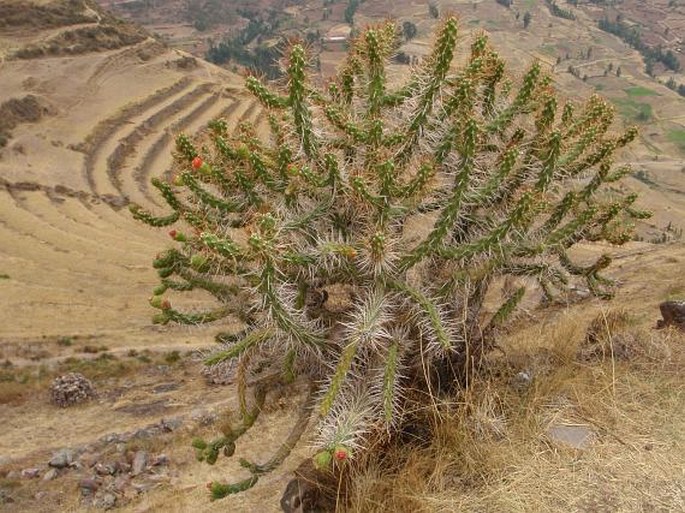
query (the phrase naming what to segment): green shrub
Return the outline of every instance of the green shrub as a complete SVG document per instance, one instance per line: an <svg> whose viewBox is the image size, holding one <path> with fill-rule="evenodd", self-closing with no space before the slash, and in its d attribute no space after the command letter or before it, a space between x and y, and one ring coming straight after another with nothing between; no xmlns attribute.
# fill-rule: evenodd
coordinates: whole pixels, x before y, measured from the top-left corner
<svg viewBox="0 0 685 513"><path fill-rule="evenodd" d="M133 205L133 216L155 227L177 225L168 233L178 244L158 255L153 264L162 279L150 301L159 323L199 324L237 317L245 323L243 333L216 337L222 346L205 360L209 366L235 361L239 413L237 422L214 441L195 440L198 457L214 464L220 452L232 456L236 440L254 424L270 387L305 381L311 389L294 430L271 460L261 465L242 460L252 477L234 484L212 484L213 498L249 488L287 456L311 418L318 422L317 465L344 465L365 450L376 436L394 432L432 395L455 391L493 346L497 329L509 318L527 291L523 283L535 280L549 300L580 279L598 296L610 296L610 282L600 274L612 261L607 254L587 266L571 262L567 249L582 241L626 242L630 237L629 219L647 215L632 208L636 197L602 187L623 177L630 168L613 166L612 154L636 137L636 128L615 136L608 133L615 113L606 102L595 95L577 109L571 102L560 106L550 81L536 62L516 87L506 75L504 63L482 34L474 39L468 60L458 68L453 62L458 32L455 18L443 21L431 55L405 84L396 87L387 80L385 66L397 48L399 32L393 24L371 27L355 41L336 78L323 90L308 79L308 60L302 45L293 43L284 60L288 83L275 93L254 77L247 78L247 88L262 102L269 116L271 136L262 139L250 123L231 128L222 120L212 123L206 135L209 147L197 148L187 136L178 136L176 158L182 169L173 184L153 180L172 211L160 217ZM201 289L217 299L214 310L187 312L173 305L167 294ZM521 282L486 316L483 309L486 294L497 277L512 276Z"/></svg>

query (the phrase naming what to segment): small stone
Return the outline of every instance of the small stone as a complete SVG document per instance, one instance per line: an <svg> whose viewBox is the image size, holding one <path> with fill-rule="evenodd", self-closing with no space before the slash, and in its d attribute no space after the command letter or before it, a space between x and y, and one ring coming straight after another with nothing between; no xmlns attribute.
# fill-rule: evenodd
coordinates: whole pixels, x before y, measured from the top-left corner
<svg viewBox="0 0 685 513"><path fill-rule="evenodd" d="M98 489L100 485L98 481L94 479L90 478L84 478L79 481L79 487L83 495L92 495Z"/></svg>
<svg viewBox="0 0 685 513"><path fill-rule="evenodd" d="M154 458L151 464L153 466L159 466L168 465L169 463L169 459L167 455L165 454L160 454Z"/></svg>
<svg viewBox="0 0 685 513"><path fill-rule="evenodd" d="M125 475L119 475L115 480L112 486L114 491L121 493L123 493L130 484L130 478Z"/></svg>
<svg viewBox="0 0 685 513"><path fill-rule="evenodd" d="M58 477L59 473L58 469L56 468L51 468L45 473L43 477L43 481L50 481Z"/></svg>
<svg viewBox="0 0 685 513"><path fill-rule="evenodd" d="M547 431L547 436L553 440L559 442L577 449L587 449L595 437L594 432L586 426L578 425L568 425L561 424L550 426Z"/></svg>
<svg viewBox="0 0 685 513"><path fill-rule="evenodd" d="M95 472L99 475L104 476L108 475L112 475L114 474L116 469L115 469L114 465L109 464L97 463L96 463L94 467Z"/></svg>
<svg viewBox="0 0 685 513"><path fill-rule="evenodd" d="M134 457L132 462L132 466L131 475L136 476L140 474L144 471L147 466L148 462L148 454L144 451L137 451Z"/></svg>
<svg viewBox="0 0 685 513"><path fill-rule="evenodd" d="M156 486L154 483L148 482L144 482L142 483L132 483L132 488L139 494L141 494L147 492Z"/></svg>
<svg viewBox="0 0 685 513"><path fill-rule="evenodd" d="M131 466L127 461L123 460L119 460L114 463L115 469L115 474L124 474L130 472L131 468Z"/></svg>
<svg viewBox="0 0 685 513"><path fill-rule="evenodd" d="M70 449L62 449L55 453L52 458L48 464L50 467L57 468L64 468L70 465L74 460L74 452Z"/></svg>
<svg viewBox="0 0 685 513"><path fill-rule="evenodd" d="M208 426L214 424L218 419L218 415L214 412L210 412L206 410L202 409L196 409L192 411L190 416L192 420L196 422L201 426ZM203 369L209 369L213 367L204 367Z"/></svg>
<svg viewBox="0 0 685 513"><path fill-rule="evenodd" d="M176 430L181 427L183 423L182 419L178 417L175 417L170 419L162 419L159 424L160 428L165 432L171 432Z"/></svg>
<svg viewBox="0 0 685 513"><path fill-rule="evenodd" d="M511 383L514 388L519 391L524 391L529 388L533 381L533 376L532 372L528 370L518 372L511 380Z"/></svg>
<svg viewBox="0 0 685 513"><path fill-rule="evenodd" d="M678 301L673 300L662 302L659 306L663 319L658 321L657 326L659 328L664 328L670 326L674 326L682 330L685 330L685 301Z"/></svg>
<svg viewBox="0 0 685 513"><path fill-rule="evenodd" d="M9 471L5 477L8 481L12 481L20 479L22 477L20 472L13 470Z"/></svg>
<svg viewBox="0 0 685 513"><path fill-rule="evenodd" d="M23 469L21 472L21 476L24 478L28 479L32 479L36 478L40 476L40 469L36 468L26 468L28 469Z"/></svg>
<svg viewBox="0 0 685 513"><path fill-rule="evenodd" d="M14 498L10 496L6 490L0 489L0 505L14 503Z"/></svg>
<svg viewBox="0 0 685 513"><path fill-rule="evenodd" d="M112 509L116 504L117 499L115 495L111 493L105 493L94 498L93 505L96 508L107 510Z"/></svg>
<svg viewBox="0 0 685 513"><path fill-rule="evenodd" d="M158 385L153 388L153 394L159 394L177 390L181 385L177 382L173 382L169 383L163 383Z"/></svg>
<svg viewBox="0 0 685 513"><path fill-rule="evenodd" d="M93 467L98 461L99 455L93 452L85 452L79 456L78 460L84 467L89 468Z"/></svg>

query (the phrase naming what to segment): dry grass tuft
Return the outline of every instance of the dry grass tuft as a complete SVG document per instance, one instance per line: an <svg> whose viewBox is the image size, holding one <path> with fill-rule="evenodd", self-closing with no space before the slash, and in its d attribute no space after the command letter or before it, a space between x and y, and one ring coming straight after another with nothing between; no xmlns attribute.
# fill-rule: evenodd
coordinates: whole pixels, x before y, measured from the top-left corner
<svg viewBox="0 0 685 513"><path fill-rule="evenodd" d="M495 355L488 363L489 374L483 375L453 403L441 402L428 416L433 419L429 445L416 449L397 444L365 465L351 486L348 511L363 512L540 512L579 511L596 512L685 511L685 474L673 470L685 468L685 385L681 377L685 366L685 335L673 331L655 331L624 309L588 313L587 308L558 312L537 326L527 326L509 335L501 344L504 355ZM591 431L592 441L587 449L576 449L550 437L547 431L553 425L583 426ZM529 381L516 381L520 373L525 373Z"/></svg>

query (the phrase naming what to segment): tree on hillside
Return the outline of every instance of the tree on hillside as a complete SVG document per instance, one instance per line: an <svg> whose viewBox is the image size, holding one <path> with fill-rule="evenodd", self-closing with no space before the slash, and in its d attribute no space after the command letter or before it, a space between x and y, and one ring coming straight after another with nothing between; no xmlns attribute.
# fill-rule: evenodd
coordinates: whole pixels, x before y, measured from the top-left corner
<svg viewBox="0 0 685 513"><path fill-rule="evenodd" d="M404 37L407 41L414 38L417 34L417 27L413 22L409 21L404 21L402 25L402 33Z"/></svg>
<svg viewBox="0 0 685 513"><path fill-rule="evenodd" d="M528 11L526 11L523 17L523 25L524 29L527 29L531 22L532 18L532 16L530 12Z"/></svg>
<svg viewBox="0 0 685 513"><path fill-rule="evenodd" d="M621 134L610 133L615 109L595 95L581 105L559 100L540 63L534 63L515 82L507 76L505 64L482 33L474 38L467 58L455 60L459 30L455 17L442 21L430 56L399 86L387 79L386 66L399 47L398 27L390 23L370 27L355 40L336 77L322 89L312 77L305 46L295 43L286 50L283 65L287 78L272 88L251 76L245 86L264 106L271 134L265 138L253 124L214 121L196 142L183 134L176 139L177 175L172 183L153 180L170 210L160 217L133 204L132 215L153 227L170 227L173 244L153 260L161 281L150 299L157 323L212 324L223 331L204 363L233 373L237 397L236 411L215 440L194 439L198 457L213 465L221 454L232 455L241 436L253 427L273 389L306 390L297 422L282 445L267 462L240 461L249 476L235 483L211 483L213 499L245 490L283 462L311 421L316 424L314 463L322 474L342 471L368 451L381 447L403 430L416 428L431 397L452 395L469 384L471 374L478 371L532 284L551 302L580 282L598 297L611 296L611 281L602 275L612 260L606 253L592 261L575 262L570 251L579 242L623 243L631 239L630 221L647 215L633 208L636 197L613 184L631 172L629 166L614 167L614 153L637 137L634 127ZM507 293L486 309L486 296L500 278L514 281ZM213 298L213 307L198 309L197 297ZM184 307L186 296L196 299Z"/></svg>

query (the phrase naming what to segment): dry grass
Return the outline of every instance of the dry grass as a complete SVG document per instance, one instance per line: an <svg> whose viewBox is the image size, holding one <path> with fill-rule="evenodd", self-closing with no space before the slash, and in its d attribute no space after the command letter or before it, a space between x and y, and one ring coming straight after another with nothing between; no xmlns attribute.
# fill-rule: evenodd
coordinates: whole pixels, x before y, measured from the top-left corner
<svg viewBox="0 0 685 513"><path fill-rule="evenodd" d="M685 402L685 386L681 378L685 366L684 335L675 331L653 332L622 310L600 311L588 326L588 311L561 312L542 324L525 328L506 338L502 344L506 354L490 361L490 375L481 377L456 403L440 403L432 430L433 439L428 447L408 450L404 447L394 447L378 462L370 463L355 480L348 510L358 512L454 512L539 512L584 511L591 512L685 511L685 475L677 469L685 468L685 419L681 418ZM588 449L578 450L550 439L545 433L552 424L583 425L592 430L595 439ZM523 370L534 377L527 389L518 385L514 376ZM583 351L588 344L607 344L608 351L594 353L591 359ZM610 349L621 346L626 357L620 358Z"/></svg>

